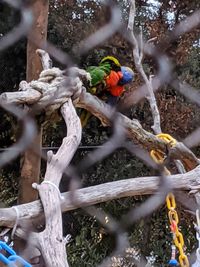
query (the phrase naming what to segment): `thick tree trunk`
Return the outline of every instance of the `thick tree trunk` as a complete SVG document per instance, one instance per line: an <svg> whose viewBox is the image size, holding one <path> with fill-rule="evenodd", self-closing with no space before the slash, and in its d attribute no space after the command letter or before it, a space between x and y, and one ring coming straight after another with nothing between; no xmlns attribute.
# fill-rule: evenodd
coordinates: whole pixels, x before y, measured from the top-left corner
<svg viewBox="0 0 200 267"><path fill-rule="evenodd" d="M39 75L42 70L42 64L40 58L36 55L36 51L40 46L40 45L46 41L47 35L48 13L49 5L49 1L47 0L37 0L33 2L32 8L34 16L34 21L32 29L29 34L28 38L27 49L27 69L26 73L27 73L26 79L27 77L27 82L38 79Z"/></svg>
<svg viewBox="0 0 200 267"><path fill-rule="evenodd" d="M39 75L42 70L42 66L41 61L39 57L36 53L36 50L39 48L40 44L45 42L47 37L47 30L48 14L49 0L38 0L34 2L32 8L34 16L34 21L32 29L29 34L28 38L27 49L27 73L26 77L28 82L38 79ZM42 142L42 128L38 128L38 133L30 148L25 152L24 157L21 173L21 178L19 192L19 203L25 203L30 202L36 199L38 195L37 191L32 188L32 182L39 182L40 167L41 161L40 154Z"/></svg>
<svg viewBox="0 0 200 267"><path fill-rule="evenodd" d="M40 155L41 148L42 144L42 128L40 127L37 135L30 147L24 154L24 155L21 172L21 176L19 184L19 191L18 202L21 203L27 203L33 201L38 198L38 191L32 188L32 183L36 182L38 183L39 182L40 170L41 159L39 155Z"/></svg>

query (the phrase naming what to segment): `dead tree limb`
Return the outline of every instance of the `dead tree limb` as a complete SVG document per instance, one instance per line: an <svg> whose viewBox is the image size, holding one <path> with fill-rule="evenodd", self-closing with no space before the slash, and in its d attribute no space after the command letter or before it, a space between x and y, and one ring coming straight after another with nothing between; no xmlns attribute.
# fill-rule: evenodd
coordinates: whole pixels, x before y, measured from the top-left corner
<svg viewBox="0 0 200 267"><path fill-rule="evenodd" d="M126 131L128 137L132 140L134 144L137 144L145 150L149 151L153 149L157 149L163 151L167 154L170 154L172 160L178 160L178 159L182 160L187 171L195 168L199 163L199 159L195 156L193 152L186 147L183 143L179 142L173 147L172 152L170 147L168 147L167 143L144 129L142 127L138 120L134 119L132 120L125 116L121 114L119 114L121 122ZM104 125L110 125L110 121L112 120L113 112L114 112L111 107L103 102L98 98L84 91L83 90L79 97L79 101L76 104L76 106L86 109L91 112L94 116L98 117Z"/></svg>
<svg viewBox="0 0 200 267"><path fill-rule="evenodd" d="M155 176L151 177L142 177L127 179L111 182L89 187L76 190L75 192L78 197L76 205L72 202L71 197L71 192L63 193L62 195L64 199L61 202L61 206L62 212L76 209L83 206L89 206L100 203L120 198L132 196L153 194L157 192L159 184L159 177ZM198 190L200 186L200 166L191 171L184 174L177 174L166 177L174 190L185 191L190 192L191 188L192 189ZM40 201L34 201L34 202L21 205L17 206L20 215L19 220L20 225L20 221L24 221L36 218L39 215L43 213L43 209ZM4 208L0 210L0 218L1 216L0 226L4 226L13 227L16 219L16 211L12 208ZM45 185L48 189L50 186Z"/></svg>
<svg viewBox="0 0 200 267"><path fill-rule="evenodd" d="M114 110L108 105L96 97L85 91L81 79L88 79L88 73L77 68L72 68L69 74L74 73L74 75L70 76L65 75L66 72L56 68L43 71L40 75L40 78L36 81L31 82L25 86L22 82L19 87L26 90L21 92L20 91L11 93L4 93L0 95L0 103L25 104L30 104L29 99L31 99L32 107L40 112L44 109L48 118L67 101L68 98L72 97L75 106L83 108L91 112L95 116L99 118L104 125L109 125L113 118L113 114ZM144 149L148 151L155 149L161 150L165 153L169 153L169 149L166 142L158 138L153 134L143 129L138 120L134 119L132 120L121 114L119 114L122 125L125 129L128 137L136 144L140 145ZM179 146L178 153L172 155L176 155L176 159L185 158L186 163L185 167L187 171L196 167L200 163L197 157L181 143L181 150L179 143L173 149L174 153Z"/></svg>
<svg viewBox="0 0 200 267"><path fill-rule="evenodd" d="M151 128L152 128L155 134L159 134L162 132L161 127L160 118L160 114L154 92L153 87L152 79L153 75L152 75L148 78L146 74L142 65L143 55L144 57L143 48L143 38L142 27L140 27L140 32L138 40L134 32L134 24L136 13L135 0L130 0L130 8L128 24L128 29L133 45L133 55L136 68L140 74L144 81L146 85L148 96L146 97L149 102L153 119L153 124ZM175 163L178 169L181 173L185 172L184 166L180 160L175 160ZM189 169L189 165L187 163L185 167Z"/></svg>
<svg viewBox="0 0 200 267"><path fill-rule="evenodd" d="M152 128L155 133L156 134L157 134L161 133L160 120L160 116L156 101L152 84L151 75L148 80L148 78L144 70L142 65L143 53L143 41L142 30L140 27L140 31L139 42L137 39L134 33L134 22L136 13L135 0L130 0L130 8L128 26L128 31L133 44L133 55L136 68L139 73L143 79L146 85L147 91L147 98L149 102L153 118L154 123L151 128Z"/></svg>
<svg viewBox="0 0 200 267"><path fill-rule="evenodd" d="M35 234L35 238L38 242L38 246L46 265L49 266L68 267L65 244L63 240L62 225L62 221L60 201L60 193L58 187L64 171L67 166L70 162L81 140L81 133L82 133L80 121L77 115L73 105L70 99L61 107L61 112L66 123L67 127L67 136L63 140L62 144L56 154L54 155L52 151L49 151L47 157L47 167L44 180L40 185L33 185L38 190L42 205L44 209L45 219L45 228L42 232Z"/></svg>

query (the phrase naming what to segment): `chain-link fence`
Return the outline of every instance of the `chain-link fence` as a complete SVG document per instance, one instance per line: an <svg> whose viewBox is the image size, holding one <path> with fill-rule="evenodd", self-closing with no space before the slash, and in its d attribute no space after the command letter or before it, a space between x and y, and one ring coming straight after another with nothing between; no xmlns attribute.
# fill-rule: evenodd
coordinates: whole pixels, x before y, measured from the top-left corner
<svg viewBox="0 0 200 267"><path fill-rule="evenodd" d="M189 34L192 48L199 48L199 38L200 12L196 6L191 3L192 12L181 16L176 21L173 17L177 11L178 1L164 3L170 11L168 17L171 30L160 36L159 26L149 23L150 35L144 27L146 21L141 12L141 24L139 11L136 17L135 1L128 2L124 1L117 3L110 1L103 3L90 1L96 6L85 7L85 13L92 17L93 12L102 16L96 26L88 24L88 17L84 17L86 28L79 29L77 22L81 17L81 10L88 1L77 2L75 7L73 1L54 1L49 7L55 11L55 16L48 15L53 26L58 20L57 29L59 33L56 40L52 26L49 30L49 39L53 42L41 43L37 40L30 40L46 51L55 60L54 64L66 70L50 79L61 78L55 81L61 83L65 78L66 98L71 97L77 107L87 109L96 116L112 130L106 129L94 118L83 131L82 146L86 151L82 152L80 147L71 164L65 169L60 187L61 192L68 191L63 210L68 212L63 215L64 234L71 233L71 238L67 242L67 252L72 266L142 266L168 266L168 260L174 260L171 254L171 245L174 239L180 256L180 266L188 266L186 254L191 266L195 256L195 242L194 229L191 224L195 219L195 211L198 207L197 203L186 195L194 185L198 195L198 181L195 180L198 175L198 158L188 149L199 146L199 128L185 136L182 143L176 142L168 136L160 139L155 135L161 132L156 127L157 120L156 105L153 92L161 91L168 87L175 92L190 112L190 106L193 102L197 111L200 104L199 91L179 78L177 66L169 52L174 44L185 45L180 37ZM97 100L92 101L83 89L85 95L81 99L81 93L77 94L78 88L69 96L71 88L76 77L70 76L70 67L77 65L77 59L84 68L86 60L92 63L107 52L111 53L116 52L112 40L120 40L122 61L129 59L129 65L135 69L139 78L134 83L133 88L130 86L118 105L111 108ZM11 186L9 179L4 177L10 172L5 166L12 169L10 162L20 156L27 148L36 135L37 125L45 121L43 114L38 120L38 110L43 111L46 107L56 103L59 93L55 93L48 99L48 103L37 104L41 99L31 104L31 112L27 112L22 103L12 105L12 100L2 95L0 103L2 110L10 113L20 122L23 130L17 142L13 142L9 149L2 150L0 157L0 167L5 168L2 181L7 181L8 185L4 184L2 190L7 195ZM14 1L5 0L0 5L5 5L16 12L17 17L22 17L17 25L0 38L0 51L2 56L9 52L9 48L29 34L33 20L31 1ZM62 26L68 30L69 36L80 36L76 45L71 39L67 40L62 36L63 32L57 7L69 7L76 26L70 30L71 24ZM59 147L63 132L60 128L55 128L55 133L44 126L45 134L43 144L47 144L55 150ZM144 109L142 126L134 117L148 104L148 99L150 104L149 115ZM170 103L161 96L158 101L160 109L170 110ZM40 155L43 161L41 176L45 175L47 157L44 151ZM9 92L11 88L7 88L7 79L1 81L4 92ZM167 209L163 207L167 195L168 201L170 228L168 222ZM166 168L174 174L183 173L168 180ZM168 195L171 191L175 192L179 205L175 206L173 195ZM161 118L161 128L165 129L163 121L170 125L170 116L167 122ZM154 2L154 10L158 9L161 4L158 0ZM186 225L179 227L182 223L177 216L176 209ZM60 48L68 46L71 53L64 52ZM115 211L116 206L124 215L120 217ZM11 227L4 217L2 226ZM176 113L185 120L184 112L180 111ZM148 252L143 251L149 242L151 244ZM93 201L83 196L93 194ZM53 144L49 134L56 135ZM32 266L48 266L43 262ZM80 213L70 211L81 207ZM145 56L150 57L150 64L145 61ZM181 232L184 232L185 247L183 243ZM50 72L40 79L54 75ZM196 168L190 177L187 172ZM94 205L108 201L112 206L106 204ZM86 221L83 229L79 229L82 225L82 221ZM10 131L5 139L9 142ZM24 79L24 75L20 74L19 80ZM151 250L157 246L156 254ZM147 8L142 0L138 5L143 5ZM125 15L125 8L131 12ZM13 65L19 59L13 58ZM31 236L31 232L29 228L26 233ZM25 249L23 255L29 258ZM150 156L150 151L154 151L154 156ZM97 55L98 48L103 52ZM93 259L96 263L89 260L89 255ZM161 103L168 105L165 109ZM164 225L161 230L159 222ZM33 118L36 112L37 121ZM104 50L100 48L105 43ZM21 224L14 225L23 228ZM93 245L87 239L93 240ZM134 176L141 178L130 179ZM124 42L128 45L124 49ZM161 238L163 243L158 244ZM158 174L156 178L152 173ZM10 75L8 70L5 75ZM83 186L83 191L78 190ZM28 237L27 243L31 242ZM56 122L53 118L52 124ZM39 224L37 220L33 223ZM110 43L106 43L109 38ZM4 122L2 128L6 126ZM110 177L113 182L109 182Z"/></svg>

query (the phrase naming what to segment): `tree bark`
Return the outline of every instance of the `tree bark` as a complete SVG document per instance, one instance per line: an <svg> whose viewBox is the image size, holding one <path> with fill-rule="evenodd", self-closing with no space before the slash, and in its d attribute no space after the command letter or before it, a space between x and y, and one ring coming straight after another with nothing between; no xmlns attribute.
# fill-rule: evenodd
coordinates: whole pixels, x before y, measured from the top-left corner
<svg viewBox="0 0 200 267"><path fill-rule="evenodd" d="M33 2L32 8L34 17L34 21L30 32L28 37L27 50L27 69L26 78L28 82L38 79L39 75L42 70L42 66L40 58L36 53L36 51L40 46L40 44L45 42L47 37L48 10L49 6L49 0L38 0ZM40 169L41 161L40 153L42 144L42 128L40 125L37 135L31 145L27 150L24 155L23 165L22 165L20 182L18 203L25 203L30 202L38 198L38 192L32 188L32 182L39 182Z"/></svg>
<svg viewBox="0 0 200 267"><path fill-rule="evenodd" d="M159 184L160 178L157 176L153 176L151 177L141 177L133 178L110 182L102 184L76 190L74 193L74 199L77 201L72 201L72 192L67 192L62 194L63 199L60 204L62 212L73 210L81 207L94 205L115 199L126 197L134 196L155 194L159 188ZM200 165L191 171L183 174L179 174L167 176L166 178L173 189L174 190L189 192L194 189L199 191L200 185ZM41 202L38 200L31 203L16 206L19 212L19 226L21 221L28 221L32 219L36 218L44 212L42 206ZM0 218L1 216L0 226L6 226L12 228L16 220L16 211L12 208L2 208L0 211ZM194 206L190 206L191 210L195 210L197 208ZM192 196L191 199L195 199Z"/></svg>
<svg viewBox="0 0 200 267"><path fill-rule="evenodd" d="M44 231L34 234L37 240L39 249L45 262L45 266L64 267L69 267L67 260L65 244L63 239L62 226L62 221L60 201L60 193L58 187L60 183L62 176L63 172L70 162L74 155L81 140L82 131L81 126L80 120L78 116L72 103L71 98L61 107L61 112L66 123L67 127L67 135L64 139L59 149L55 155L52 151L48 151L47 158L47 167L45 175L44 180L40 185L36 185L37 190L38 189L41 201L44 208L45 218L45 227Z"/></svg>
<svg viewBox="0 0 200 267"><path fill-rule="evenodd" d="M28 90L22 91L4 93L0 95L0 103L7 104L31 104L37 107L38 111L45 108L47 113L50 114L62 106L62 104L66 102L68 98L72 97L75 106L78 107L83 108L91 112L92 114L100 119L103 125L110 125L113 118L114 110L108 105L95 96L85 91L79 76L86 76L87 73L82 70L79 70L79 75L74 77L65 76L62 71L57 68L52 68L52 69L43 71L39 80L32 82L28 84L20 83L21 91L24 87ZM120 122L128 137L132 140L134 144L138 145L149 152L153 149L160 150L169 155L172 160L182 160L186 171L193 169L200 163L199 159L183 144L179 142L172 148L164 141L142 128L142 127L138 120L129 118L119 113L117 113L120 119Z"/></svg>
<svg viewBox="0 0 200 267"><path fill-rule="evenodd" d="M35 182L39 182L40 172L41 159L40 155L42 144L42 130L41 126L38 130L38 131L37 135L32 143L30 148L26 150L24 154L21 172L21 175L19 183L19 189L18 202L21 203L25 203L33 201L38 198L38 192L32 188L32 184Z"/></svg>
<svg viewBox="0 0 200 267"><path fill-rule="evenodd" d="M36 55L36 51L40 46L42 44L46 42L47 36L48 15L49 5L49 1L47 0L35 0L32 6L33 16L34 14L34 20L32 28L28 36L27 51L27 65L26 78L28 82L38 79L39 75L42 70L42 64L40 58Z"/></svg>

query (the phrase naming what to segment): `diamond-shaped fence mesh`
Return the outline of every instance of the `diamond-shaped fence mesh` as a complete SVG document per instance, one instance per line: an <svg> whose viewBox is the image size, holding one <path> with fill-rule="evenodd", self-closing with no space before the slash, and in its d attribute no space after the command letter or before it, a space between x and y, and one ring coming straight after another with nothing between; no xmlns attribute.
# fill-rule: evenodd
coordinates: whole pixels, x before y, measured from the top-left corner
<svg viewBox="0 0 200 267"><path fill-rule="evenodd" d="M178 1L136 1L136 10L134 10L135 2L120 1L116 2L108 1L102 3L98 1L50 1L48 32L48 41L45 45L36 40L31 39L38 47L47 51L54 65L66 70L63 77L67 77L64 85L69 92L76 77L70 76L70 67L77 66L84 69L89 65L96 65L103 56L112 55L121 58L122 64L134 68L135 80L129 86L117 105L108 111L105 107L85 106L91 112L103 121L101 123L94 115L83 130L82 141L70 165L65 169L60 186L60 192L68 192L66 208L67 212L63 214L63 232L68 238L66 249L70 266L167 266L171 256L171 246L174 237L169 225L167 209L165 205L166 195L170 192L175 192L179 221L179 228L183 235L185 243L184 252L189 258L190 264L194 262L197 243L193 223L197 206L196 201L188 196L189 186L180 183L180 192L177 180L183 173L173 179L166 178L166 165L173 175L182 171L187 173L198 165L198 160L189 149L193 148L198 157L199 131L199 112L200 100L198 88L199 84L199 36L200 14L198 1L183 1L184 9ZM16 180L12 177L20 177L20 167L23 163L19 159L36 135L38 124L44 123L43 113L38 115L39 106L30 104L31 112L27 112L24 104L5 104L5 98L0 99L2 117L0 142L2 148L0 157L1 175L1 201L11 206L17 204L17 190L20 178ZM25 54L26 40L33 21L33 16L31 7L34 1L13 1L5 0L0 3L2 19L0 23L0 61L2 77L0 83L1 93L17 91L19 82L25 79L26 58ZM57 151L65 134L64 122L57 122L57 117L62 117L59 110L56 117L43 126L43 151L37 155L42 157L41 180L45 177L47 150ZM151 127L156 119L156 109L151 103L154 91L161 117L161 129L184 143L175 150L156 138L157 131ZM154 149L164 155L164 164L158 165L151 158L149 152ZM99 196L88 204L85 197L93 193ZM55 94L48 99L48 105L56 102L57 95ZM80 107L84 107L84 98L76 110L80 114ZM76 105L77 97L72 94L72 99ZM81 187L86 191L74 190ZM16 76L16 68L20 69ZM83 88L87 86L83 80ZM27 236L27 244L31 241ZM48 266L44 264L32 266ZM14 133L19 131L19 137Z"/></svg>

